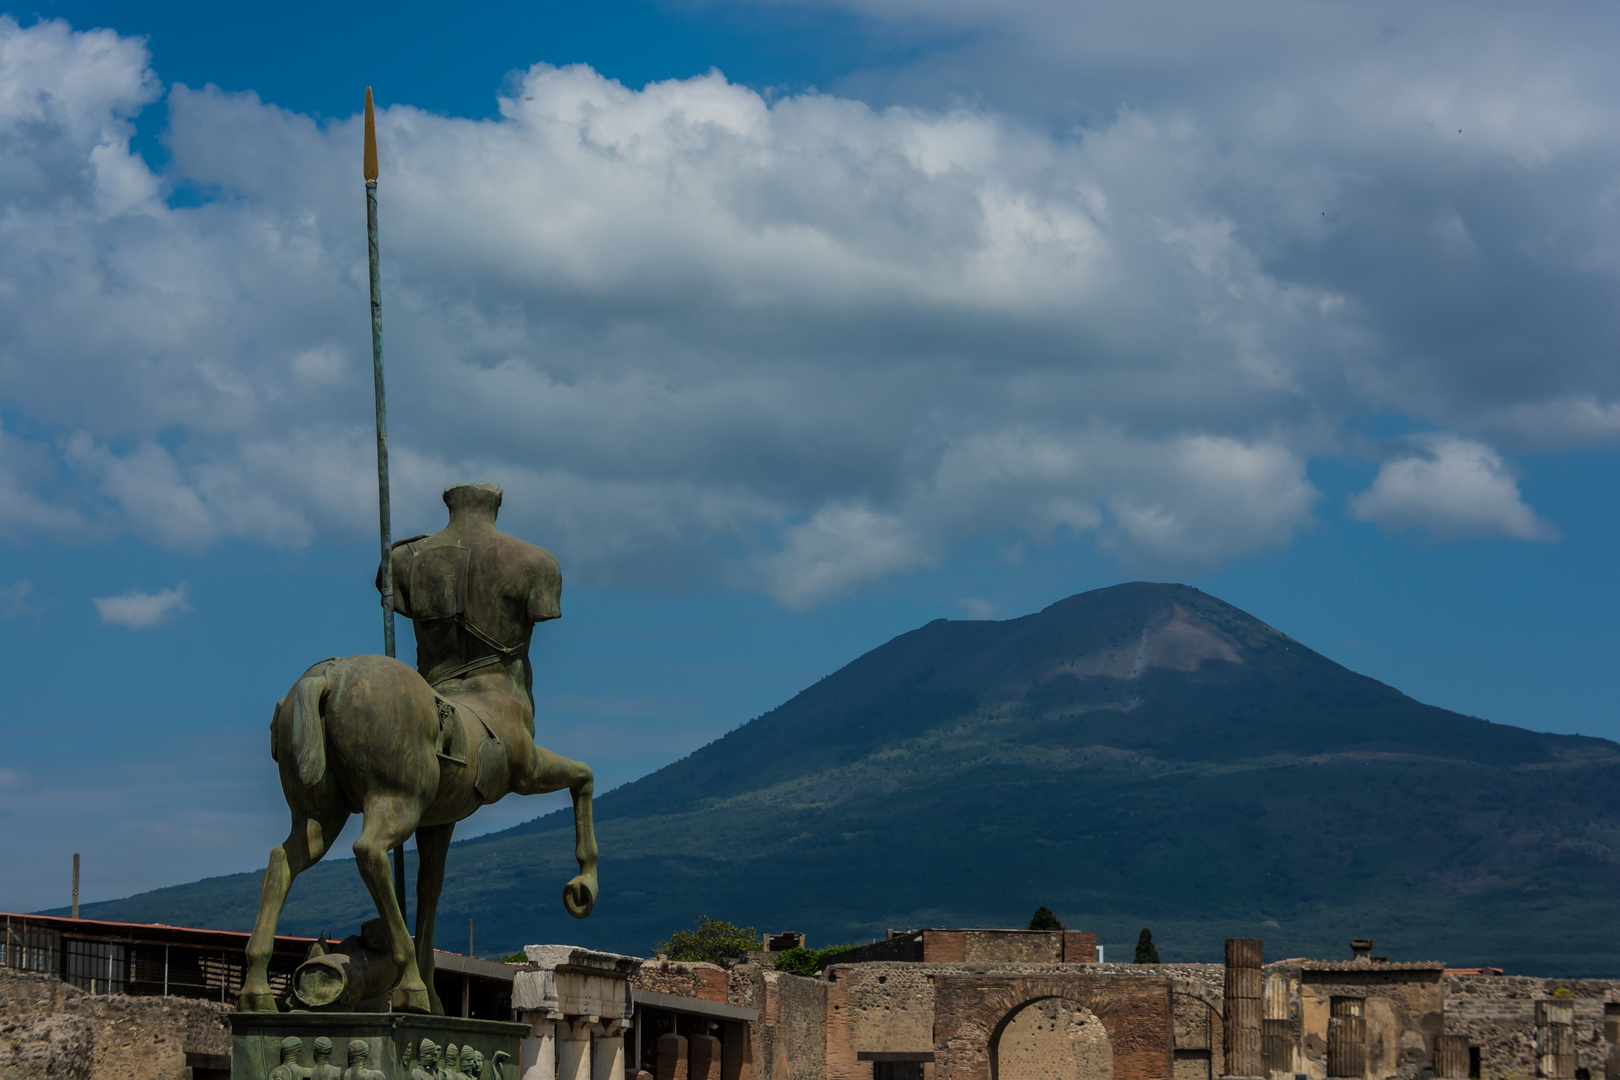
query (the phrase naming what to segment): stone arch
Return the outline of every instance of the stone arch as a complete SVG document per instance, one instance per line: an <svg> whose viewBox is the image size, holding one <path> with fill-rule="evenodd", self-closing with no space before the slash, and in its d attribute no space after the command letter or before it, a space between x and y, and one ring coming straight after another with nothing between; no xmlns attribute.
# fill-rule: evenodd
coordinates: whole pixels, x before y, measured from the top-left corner
<svg viewBox="0 0 1620 1080"><path fill-rule="evenodd" d="M1172 1080L1214 1080L1224 1074L1224 1036L1223 1011L1220 997L1203 987L1185 980L1172 980L1171 1008L1172 1012Z"/></svg>
<svg viewBox="0 0 1620 1080"><path fill-rule="evenodd" d="M1030 998L1002 1017L989 1036L990 1080L1113 1080L1113 1048L1105 1026L1091 1010L1061 995Z"/></svg>
<svg viewBox="0 0 1620 1080"><path fill-rule="evenodd" d="M1138 1076L1142 1080L1171 1080L1168 1047L1170 1039L1170 985L1163 979L1130 980L1090 978L1083 976L980 976L937 981L935 1016L936 1080L991 1080L990 1053L991 1043L1005 1019L1030 1002L1057 997L1087 1010L1102 1024L1112 1050L1114 1072Z"/></svg>

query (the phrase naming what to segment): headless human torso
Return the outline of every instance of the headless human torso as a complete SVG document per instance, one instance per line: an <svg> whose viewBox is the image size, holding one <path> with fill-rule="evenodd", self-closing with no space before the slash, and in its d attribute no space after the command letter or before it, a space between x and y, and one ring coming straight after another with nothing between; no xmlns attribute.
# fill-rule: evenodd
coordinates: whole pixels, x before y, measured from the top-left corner
<svg viewBox="0 0 1620 1080"><path fill-rule="evenodd" d="M487 804L505 795L506 747L517 756L533 753L534 721L529 643L535 623L560 616L561 575L556 560L547 550L499 532L494 526L502 492L493 484L455 486L444 493L451 521L443 531L394 543L390 555L394 611L413 620L417 645L417 670L442 699L439 756L474 769L478 798ZM480 751L480 745L492 739L495 744Z"/></svg>

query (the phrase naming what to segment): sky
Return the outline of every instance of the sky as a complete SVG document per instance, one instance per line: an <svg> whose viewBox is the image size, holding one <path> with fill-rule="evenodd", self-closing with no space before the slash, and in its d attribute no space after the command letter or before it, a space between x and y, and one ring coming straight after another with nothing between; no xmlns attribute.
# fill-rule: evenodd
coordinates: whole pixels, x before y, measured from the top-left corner
<svg viewBox="0 0 1620 1080"><path fill-rule="evenodd" d="M83 901L259 867L286 825L265 730L273 703L311 662L381 647L359 107L368 84L378 99L381 244L396 537L442 527L441 489L471 479L504 486L503 529L553 550L565 572L564 616L535 634L539 742L593 764L603 791L683 756L893 636L935 618L1009 618L1120 580L1185 581L1237 605L1338 661L1435 705L1532 729L1620 737L1613 692L1620 375L1620 74L1611 60L1620 8L1581 4L975 0L696 0L450 5L54 2L0 18L0 620L8 703L0 727L0 867L0 910L66 904L72 852L83 853ZM562 805L555 795L487 807L458 836L504 827Z"/></svg>

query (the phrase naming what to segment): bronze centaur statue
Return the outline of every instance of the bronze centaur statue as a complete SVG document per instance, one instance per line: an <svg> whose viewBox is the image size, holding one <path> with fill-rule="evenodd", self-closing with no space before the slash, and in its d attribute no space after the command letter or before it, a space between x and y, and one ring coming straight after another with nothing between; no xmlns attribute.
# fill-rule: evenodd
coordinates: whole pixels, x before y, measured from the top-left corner
<svg viewBox="0 0 1620 1080"><path fill-rule="evenodd" d="M564 906L576 919L588 916L597 898L597 852L592 823L592 771L534 744L534 713L529 646L534 623L558 617L562 577L555 560L546 550L502 534L494 527L502 489L489 483L454 487L443 493L451 518L443 532L396 543L391 550L394 610L414 620L419 668L377 655L330 659L308 669L276 707L271 726L272 751L292 818L289 837L270 853L239 1003L244 1012L277 1009L266 972L278 920L293 878L322 858L352 813L364 816L354 848L357 866L383 920L392 962L401 973L389 999L394 1010L443 1013L433 986L433 924L454 824L510 792L528 795L568 789L573 797L577 875L564 886ZM415 834L419 857L415 944L392 887L388 853Z"/></svg>

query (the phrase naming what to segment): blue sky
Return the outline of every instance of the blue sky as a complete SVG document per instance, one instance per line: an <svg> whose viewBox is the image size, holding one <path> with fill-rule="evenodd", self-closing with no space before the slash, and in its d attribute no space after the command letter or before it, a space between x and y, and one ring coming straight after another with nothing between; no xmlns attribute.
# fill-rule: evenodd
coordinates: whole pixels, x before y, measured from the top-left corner
<svg viewBox="0 0 1620 1080"><path fill-rule="evenodd" d="M272 703L309 662L378 648L358 103L369 82L381 107L383 251L398 533L439 528L441 487L468 478L504 484L506 528L555 550L565 570L564 618L536 636L541 740L619 784L692 750L886 639L931 619L1018 616L1077 591L1136 578L1187 581L1248 610L1331 657L1436 705L1532 728L1620 737L1612 696L1620 327L1620 129L1612 9L1593 4L1141 3L706 0L701 3L443 6L252 5L57 3L12 11L0 34L0 470L0 621L11 688L0 757L0 865L35 867L0 884L0 909L65 903L70 853L83 851L85 900L258 866L285 826L264 732ZM485 810L461 835L511 824L552 807L541 798Z"/></svg>

